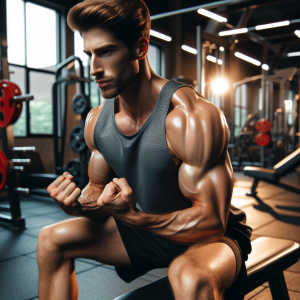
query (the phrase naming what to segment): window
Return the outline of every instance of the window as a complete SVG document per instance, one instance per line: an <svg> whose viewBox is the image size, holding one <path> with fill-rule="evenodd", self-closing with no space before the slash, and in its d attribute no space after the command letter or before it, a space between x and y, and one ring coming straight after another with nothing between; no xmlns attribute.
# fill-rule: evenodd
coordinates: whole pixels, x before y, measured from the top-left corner
<svg viewBox="0 0 300 300"><path fill-rule="evenodd" d="M10 75L10 80L19 85L23 94L30 93L36 98L28 103L24 103L22 113L19 119L13 126L14 136L51 135L53 132L53 121L51 99L52 91L51 87L55 79L54 73L56 64L60 61L59 40L59 12L54 9L36 4L25 0L7 0L7 30L8 52L8 59Z"/></svg>
<svg viewBox="0 0 300 300"><path fill-rule="evenodd" d="M154 72L160 76L163 76L161 70L161 49L158 47L154 45L150 44L149 46L148 55L147 53L149 63Z"/></svg>
<svg viewBox="0 0 300 300"><path fill-rule="evenodd" d="M246 118L248 114L248 102L247 89L247 85L243 84L236 89L235 94L235 128L234 132L235 136L239 136L239 132L242 128L245 123Z"/></svg>

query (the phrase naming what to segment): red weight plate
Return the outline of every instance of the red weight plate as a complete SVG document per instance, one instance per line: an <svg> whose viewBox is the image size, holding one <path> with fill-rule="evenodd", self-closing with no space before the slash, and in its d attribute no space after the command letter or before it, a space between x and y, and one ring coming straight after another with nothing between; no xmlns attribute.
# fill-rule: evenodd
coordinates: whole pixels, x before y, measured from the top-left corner
<svg viewBox="0 0 300 300"><path fill-rule="evenodd" d="M257 135L256 138L256 142L259 146L263 146L263 147L268 145L270 141L270 139L269 135L268 135L265 133L261 133Z"/></svg>
<svg viewBox="0 0 300 300"><path fill-rule="evenodd" d="M270 129L270 124L267 120L263 118L264 119L260 119L256 124L256 128L258 132L268 132Z"/></svg>
<svg viewBox="0 0 300 300"><path fill-rule="evenodd" d="M10 124L14 124L18 119L19 118L22 111L23 103L24 102L18 102L20 103L16 103L16 109L12 119L10 123ZM22 93L18 85L12 82L11 83L14 88L14 92L15 96L19 96L23 94Z"/></svg>
<svg viewBox="0 0 300 300"><path fill-rule="evenodd" d="M12 85L11 82L7 80L0 80L0 91L1 89L0 98L0 128L4 128L8 126L11 122L14 117L15 112L18 108L17 109L16 104L11 102L10 100L15 96L13 83Z"/></svg>
<svg viewBox="0 0 300 300"><path fill-rule="evenodd" d="M9 175L9 164L7 159L6 156L3 151L0 150L0 191L2 190L7 183Z"/></svg>

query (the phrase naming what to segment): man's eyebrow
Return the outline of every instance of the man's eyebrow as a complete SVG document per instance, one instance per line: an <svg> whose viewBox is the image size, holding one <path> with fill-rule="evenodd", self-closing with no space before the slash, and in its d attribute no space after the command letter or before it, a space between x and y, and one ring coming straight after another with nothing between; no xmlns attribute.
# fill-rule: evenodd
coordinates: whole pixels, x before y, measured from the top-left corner
<svg viewBox="0 0 300 300"><path fill-rule="evenodd" d="M117 46L114 44L106 44L106 45L99 47L93 50L96 51L97 51L112 47L116 48ZM91 51L85 50L83 50L84 53L89 54L90 52Z"/></svg>

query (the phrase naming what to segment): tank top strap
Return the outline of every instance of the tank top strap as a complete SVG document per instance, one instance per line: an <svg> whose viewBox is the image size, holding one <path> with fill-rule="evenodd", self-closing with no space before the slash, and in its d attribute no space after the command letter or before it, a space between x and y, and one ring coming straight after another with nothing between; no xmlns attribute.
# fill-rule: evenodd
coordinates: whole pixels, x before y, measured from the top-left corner
<svg viewBox="0 0 300 300"><path fill-rule="evenodd" d="M187 85L183 83L172 80L169 80L163 87L159 96L158 101L158 106L156 111L157 115L158 117L158 115L165 118L168 112L171 100L173 95L179 88L184 87L189 87L193 89L193 87L189 85Z"/></svg>

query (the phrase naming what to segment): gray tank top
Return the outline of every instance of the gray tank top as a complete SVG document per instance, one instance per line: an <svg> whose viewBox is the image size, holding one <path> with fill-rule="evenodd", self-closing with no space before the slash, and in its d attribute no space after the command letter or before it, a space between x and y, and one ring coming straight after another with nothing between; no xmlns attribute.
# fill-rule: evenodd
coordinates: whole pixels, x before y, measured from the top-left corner
<svg viewBox="0 0 300 300"><path fill-rule="evenodd" d="M184 197L179 187L178 178L179 165L174 162L168 148L166 137L165 121L167 116L172 96L177 89L188 85L171 80L163 86L154 109L144 124L137 132L132 135L128 136L122 133L115 122L114 99L107 99L97 120L94 133L94 143L97 150L101 153L108 164L113 170L118 178L126 178L132 189L138 203L142 210L147 213L170 213L178 210L182 210L192 206L191 201ZM232 206L231 207L227 227L231 231L235 229L243 234L249 240L251 233L251 228L245 225L246 217L244 212Z"/></svg>

